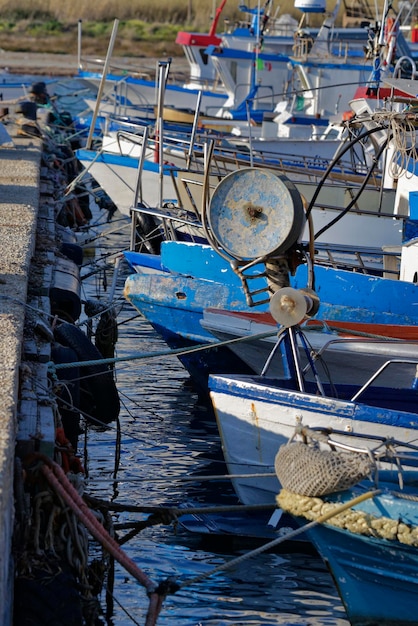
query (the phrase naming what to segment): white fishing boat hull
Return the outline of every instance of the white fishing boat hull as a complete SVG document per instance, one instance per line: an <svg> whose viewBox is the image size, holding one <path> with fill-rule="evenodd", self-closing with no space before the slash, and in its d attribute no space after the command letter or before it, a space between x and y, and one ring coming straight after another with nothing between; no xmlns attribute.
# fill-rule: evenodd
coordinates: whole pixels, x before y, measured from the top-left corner
<svg viewBox="0 0 418 626"><path fill-rule="evenodd" d="M321 377L327 375L334 382L343 382L348 380L353 384L365 384L372 374L389 359L415 359L418 355L418 329L415 333L416 342L397 340L389 336L378 339L377 334L385 332L385 324L366 325L347 321L345 331L343 322L333 328L333 320L323 321L319 320L303 326L303 331L311 350L311 355L321 355L315 362L315 366ZM242 338L246 341L235 341L229 345L230 349L257 374L261 373L277 340L277 335L262 336L270 332L279 331L279 327L268 313L262 313L242 311L231 311L211 308L204 311L201 325L220 341L236 340ZM269 377L281 377L285 374L281 359L274 358L267 371ZM413 327L400 325L393 327L388 327L387 332L400 337L410 338ZM403 385L404 372L398 367L396 373L390 372L381 379L388 383ZM370 332L373 325L377 338L370 337L360 341L359 334ZM300 355L303 359L303 352L300 348Z"/></svg>
<svg viewBox="0 0 418 626"><path fill-rule="evenodd" d="M111 199L123 215L130 216L135 197L135 192L138 179L138 160L130 157L122 157L112 154L99 155L96 153L90 154L90 158L84 158L88 151L78 151L78 158L82 165L91 175ZM160 197L159 165L150 161L145 161L141 176L140 194L137 199L148 207L158 207L167 202L177 202L176 193L168 169L164 176L162 203Z"/></svg>
<svg viewBox="0 0 418 626"><path fill-rule="evenodd" d="M158 103L158 82L126 76L109 75L105 81L104 94L118 103L126 104L133 107L155 107ZM180 85L169 84L164 88L164 105L182 109L192 108L198 101L200 89L188 89ZM217 93L206 90L202 92L200 109L202 113L213 115L226 101L226 94ZM86 72L80 72L78 78L84 81L85 86L93 90L98 88L102 80L102 75Z"/></svg>
<svg viewBox="0 0 418 626"><path fill-rule="evenodd" d="M296 427L305 426L330 429L367 436L391 437L409 443L417 436L418 414L414 415L403 422L401 418L402 414L391 415L385 410L381 410L379 421L374 410L362 410L361 401L353 402L280 388L269 378L253 376L218 376L209 377L210 394L215 413L225 458L235 491L243 504L261 504L274 503L281 486L274 472L274 460L280 446L288 442L294 435ZM375 445L374 441L365 439L362 443L371 447Z"/></svg>

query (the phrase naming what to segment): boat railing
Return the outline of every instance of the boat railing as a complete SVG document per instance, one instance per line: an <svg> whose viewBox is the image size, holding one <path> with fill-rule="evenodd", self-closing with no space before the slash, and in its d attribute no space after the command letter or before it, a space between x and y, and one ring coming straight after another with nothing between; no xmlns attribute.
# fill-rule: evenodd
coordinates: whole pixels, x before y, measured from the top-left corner
<svg viewBox="0 0 418 626"><path fill-rule="evenodd" d="M259 144L256 150L251 151L249 145L240 145L236 146L231 142L224 141L221 146L217 148L214 158L227 160L230 155L235 162L238 159L247 159L247 165L251 155L255 166L257 161L270 164L274 169L275 165L281 168L298 167L303 167L312 171L317 171L321 177L329 165L330 160L320 156L321 141L314 142L318 148L318 155L306 156L299 153L281 154L279 149L273 151L266 149L262 149ZM345 155L336 161L330 174L342 174L346 182L350 182L350 176L355 176L359 182L364 180L364 173L365 166L364 162L360 163L353 163L351 156L350 150L347 150ZM378 173L371 175L375 181L379 178L379 174ZM336 141L336 149L340 142Z"/></svg>
<svg viewBox="0 0 418 626"><path fill-rule="evenodd" d="M135 108L138 112L138 115L143 115L142 109L146 107L151 110L152 106L151 103L142 95L140 89L135 89L132 85L128 85L127 76L122 76L113 86L113 91L112 96L116 103L115 110L115 115L122 116L126 113L127 117L132 115L132 107L131 100L132 94L129 93L133 89L135 90L137 101Z"/></svg>
<svg viewBox="0 0 418 626"><path fill-rule="evenodd" d="M128 90L127 86L126 81L123 80L115 86L112 94L114 101L114 116L121 116L126 115L130 106L131 106L128 97Z"/></svg>
<svg viewBox="0 0 418 626"><path fill-rule="evenodd" d="M194 213L199 220L201 220L201 210L203 198L203 174L200 172L193 172L189 170L185 172L171 172L172 180L180 206L192 213ZM208 184L209 188L208 191L210 197L223 177L210 174Z"/></svg>
<svg viewBox="0 0 418 626"><path fill-rule="evenodd" d="M253 158L253 167L267 167L270 169L284 172L293 180L295 175L306 177L307 181L318 182L324 176L324 168L319 163L315 163L315 158L303 156L297 156L293 157L290 155L283 156L267 152L257 151L256 157ZM222 151L216 151L213 156L212 168L219 173L229 173L232 168L247 167L250 165L250 155L241 150L235 149L231 147L227 148L222 147ZM353 172L348 161L347 164L339 162L338 167L329 172L328 177L330 180L337 181L344 183L356 183L360 184L364 183L364 175ZM378 174L372 174L370 181L370 187L378 187L380 182L380 178ZM203 158L203 151L200 152L196 151L194 156Z"/></svg>
<svg viewBox="0 0 418 626"><path fill-rule="evenodd" d="M313 45L314 41L313 37L307 36L302 37L298 37L293 47L293 56L297 58L306 59Z"/></svg>
<svg viewBox="0 0 418 626"><path fill-rule="evenodd" d="M354 330L350 328L344 329L341 325L333 326L332 321L323 322L320 319L316 320L311 320L307 322L306 329L313 330L320 332L338 332L339 335L333 337L326 342L317 350L313 356L313 360L318 360L327 352L338 344L345 346L350 343L355 350L356 346L360 352L363 352L365 343L370 344L380 344L382 347L382 354L387 354L387 350L389 345L409 347L418 351L418 340L404 339L394 337L374 335L369 333ZM386 361L379 368L370 378L364 386L370 386L369 383L374 381L391 363L398 362L405 364L418 365L418 356L416 361L407 360L403 361L399 360ZM304 374L310 368L310 364L307 364L304 369ZM342 336L343 332L347 336Z"/></svg>
<svg viewBox="0 0 418 626"><path fill-rule="evenodd" d="M136 247L137 240L135 236L137 225L143 214L156 219L156 223L160 223L160 227L157 229L159 233L164 232L164 239L172 241L182 239L186 236L189 241L197 241L202 242L204 238L202 223L192 211L187 211L183 207L178 206L171 202L165 202L162 207L152 207L138 204L138 205L131 207L131 240L130 249L134 251ZM143 239L139 242L141 246L147 241Z"/></svg>
<svg viewBox="0 0 418 626"><path fill-rule="evenodd" d="M385 278L399 279L400 263L400 255L401 251L387 250L383 248L358 248L353 246L329 244L322 244L315 242L316 251L315 262L322 266L329 267L336 269L342 269L370 275L382 276Z"/></svg>
<svg viewBox="0 0 418 626"><path fill-rule="evenodd" d="M195 151L193 163L195 168L193 172L189 169L180 167L170 169L173 179L173 183L180 182L180 194L185 203L197 193L198 197L193 204L195 212L201 205L201 190L203 185L204 171L204 164L203 155ZM334 187L339 186L345 193L340 206L333 200L331 204L319 195L314 206L324 209L337 213L345 211L348 203L355 199L356 190L354 185L348 186L345 180L335 182ZM393 212L386 212L378 202L374 204L365 202L361 203L358 198L350 208L350 212L365 215L374 215L378 214L382 217L392 217L403 221L406 217L398 215L394 216ZM222 155L214 153L211 160L210 175L210 189L214 189L224 176L231 172L232 168L228 166L224 167L222 156L228 149L222 148ZM287 156L281 168L277 167L277 163L273 165L269 164L269 169L285 170L289 174L292 162L297 164L294 170L297 174L304 173L312 164L312 160L307 157L296 157ZM169 158L169 154L186 155L188 147L187 140L174 138L165 140L168 147L167 158ZM300 181L294 176L294 181L297 186L299 181L302 187L301 192L308 201L311 193L315 192L317 180L312 182ZM248 160L244 159L245 155L241 152L242 160L235 151L237 158L233 161L234 169L238 169L249 166ZM377 189L372 184L364 190L365 194L368 189ZM170 151L170 146L175 149L175 153ZM267 165L263 161L261 165Z"/></svg>
<svg viewBox="0 0 418 626"><path fill-rule="evenodd" d="M347 379L347 390L343 397L352 402L364 402L383 407L391 403L391 387L400 387L402 391L402 398L404 402L404 410L415 410L418 395L418 341L414 340L374 335L353 330L349 328L345 329L340 326L333 327L332 322L322 324L327 333L335 331L340 334L322 344L320 349L314 350L310 349L307 362L304 366L297 358L296 365L299 381L305 381L308 374L312 372L314 376L317 390L321 395L333 394L331 377L330 380L331 387L327 394L316 370L316 362L327 363L327 356L332 352L338 355L338 346L341 346L340 353L346 355L350 352L362 354L367 353L372 354L374 358L379 358L380 364L362 385L356 385L351 389L350 381ZM295 329L289 328L288 332L295 342L299 336L301 344L306 352L310 344L304 337L303 328ZM265 372L285 334L281 335L264 368ZM304 382L300 382L300 388L304 390ZM392 382L398 380L403 382L397 384ZM328 379L330 374L326 365ZM347 337L341 334L347 332Z"/></svg>
<svg viewBox="0 0 418 626"><path fill-rule="evenodd" d="M154 68L146 68L138 69L138 67L128 64L122 64L111 60L108 65L108 69L113 73L118 74L120 73L121 78L128 75L138 78L150 79L154 72ZM81 56L80 61L79 70L87 72L92 72L94 68L98 74L104 68L106 60L103 58L94 58Z"/></svg>
<svg viewBox="0 0 418 626"><path fill-rule="evenodd" d="M155 117L153 104L146 99L141 92L140 87L128 82L130 76L126 75L122 75L115 80L112 80L110 84L106 87L101 99L105 103L112 105L113 110L110 115L117 117L131 117L133 114L132 93L135 92L136 103L134 107L135 111L134 115L144 117Z"/></svg>
<svg viewBox="0 0 418 626"><path fill-rule="evenodd" d="M251 115L251 109L258 110L273 111L275 104L275 90L273 85L257 85L255 89L255 94L250 98L246 97L245 101L252 104L249 108L249 112ZM237 83L234 88L234 100L240 107L240 104L243 99L242 95L245 94L247 97L252 91L253 86L249 83Z"/></svg>
<svg viewBox="0 0 418 626"><path fill-rule="evenodd" d="M417 378L418 359L389 359L382 365L378 369L367 381L351 398L352 402L358 401L379 377L390 367L396 365L408 365L415 366L415 382ZM411 388L413 389L416 387L412 386ZM413 343L412 341L407 343Z"/></svg>
<svg viewBox="0 0 418 626"><path fill-rule="evenodd" d="M133 206L130 213L135 214L142 213L173 223L177 223L201 229L202 225L200 221L193 213L167 202L162 208L141 206Z"/></svg>
<svg viewBox="0 0 418 626"><path fill-rule="evenodd" d="M349 54L349 47L348 42L339 41L337 45L333 44L332 47L332 54L337 57L347 59L347 58Z"/></svg>
<svg viewBox="0 0 418 626"><path fill-rule="evenodd" d="M418 446L413 442L407 442L370 433L349 432L331 428L298 426L295 431L295 436L301 437L306 444L309 440L328 445L331 450L339 450L374 457L376 461L383 461L388 457L392 460L399 454L403 460L408 450L412 453L418 452ZM364 441L371 442L376 442L374 447L360 445ZM416 453L412 458L416 458ZM338 436L341 440L337 439Z"/></svg>
<svg viewBox="0 0 418 626"><path fill-rule="evenodd" d="M188 185L193 184L200 188L199 180L200 172L196 172L196 176L194 180L192 171L170 166L168 168L177 198L177 203L164 201L161 189L159 206L146 206L142 200L142 172L147 152L151 150L155 151L157 143L149 137L149 126L142 127L138 126L138 134L132 134L121 131L116 135L122 139L126 139L134 144L139 144L141 149L138 161L138 172L132 205L130 209L131 217L131 250L135 248L135 236L139 215L144 214L156 218L161 223L166 239L177 240L177 228L182 227L189 227L189 237L193 240L197 231L203 229L200 217L200 200L194 200L193 195L190 191ZM184 150L187 150L187 143L184 141ZM161 172L168 167L163 165ZM216 185L216 181L211 184Z"/></svg>
<svg viewBox="0 0 418 626"><path fill-rule="evenodd" d="M302 60L307 60L311 52L315 40L310 36L298 37L293 47L293 54L294 58ZM330 56L340 59L340 61L345 61L349 58L351 49L350 43L347 41L339 39L334 39L329 42L330 47L329 52Z"/></svg>
<svg viewBox="0 0 418 626"><path fill-rule="evenodd" d="M404 55L399 58L396 63L394 69L393 74L393 78L402 78L404 73L407 71L408 65L410 68L410 73L409 77L412 79L416 79L418 75L415 61L409 56Z"/></svg>
<svg viewBox="0 0 418 626"><path fill-rule="evenodd" d="M292 23L286 23L279 17L269 16L267 26L264 31L264 36L270 36L288 38L293 38L295 30L295 25ZM251 20L236 20L232 21L228 19L224 19L224 32L228 34L234 34L234 31L239 30L246 30L250 33L253 25Z"/></svg>
<svg viewBox="0 0 418 626"><path fill-rule="evenodd" d="M145 60L141 58L141 68L128 63L122 63L109 59L107 66L107 71L115 76L120 77L120 83L125 82L131 78L149 81L155 79L156 72L155 65L149 66L142 62ZM79 62L79 71L88 73L101 74L106 64L106 59L100 58L94 58L81 56ZM185 72L180 70L176 71L170 69L170 73L167 78L169 83L177 84L185 80Z"/></svg>
<svg viewBox="0 0 418 626"><path fill-rule="evenodd" d="M286 165L291 172L294 169L312 170L313 160L302 155L293 157L290 155L282 156L277 153L259 151L251 160L249 151L242 147L235 147L231 144L227 145L224 144L217 147L212 159L214 169L217 169L221 173L223 172L228 173L233 169L241 167L249 167L251 164L255 167L267 167L282 171ZM196 146L195 153L195 158L203 161L204 151L203 146Z"/></svg>
<svg viewBox="0 0 418 626"><path fill-rule="evenodd" d="M251 109L254 110L266 111L267 112L273 111L276 103L275 89L273 85L268 85L258 84L256 90L256 95L251 98L247 99L248 114L250 117L251 113Z"/></svg>

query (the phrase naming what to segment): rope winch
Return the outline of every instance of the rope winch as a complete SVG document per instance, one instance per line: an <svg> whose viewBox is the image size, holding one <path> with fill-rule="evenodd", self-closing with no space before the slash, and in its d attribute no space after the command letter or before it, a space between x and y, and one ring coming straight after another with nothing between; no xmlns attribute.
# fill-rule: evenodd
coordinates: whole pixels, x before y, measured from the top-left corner
<svg viewBox="0 0 418 626"><path fill-rule="evenodd" d="M233 270L240 277L248 306L254 306L269 302L272 315L282 326L292 326L317 313L319 301L310 284L306 290L297 290L290 287L290 274L294 273L298 265L305 261L311 264L312 258L307 257L301 239L306 223L305 202L295 185L284 175L271 170L249 167L232 172L223 178L214 191L209 203L207 203L207 182L204 186L202 217L205 232L209 242L218 253L229 262ZM265 286L252 289L249 284L256 278L265 278ZM311 231L311 220L307 221Z"/></svg>

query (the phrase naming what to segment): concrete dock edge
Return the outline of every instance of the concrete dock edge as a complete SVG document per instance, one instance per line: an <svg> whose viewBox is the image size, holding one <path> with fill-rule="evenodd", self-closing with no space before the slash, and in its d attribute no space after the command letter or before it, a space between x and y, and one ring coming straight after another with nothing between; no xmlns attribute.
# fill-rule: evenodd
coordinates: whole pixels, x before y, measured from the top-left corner
<svg viewBox="0 0 418 626"><path fill-rule="evenodd" d="M42 151L42 140L35 138L15 137L13 147L0 146L0 248L1 252L0 279L0 623L4 626L12 624L13 602L13 566L11 554L14 516L13 480L19 392L19 370L21 362L23 335L30 263L34 254L39 206L39 186Z"/></svg>

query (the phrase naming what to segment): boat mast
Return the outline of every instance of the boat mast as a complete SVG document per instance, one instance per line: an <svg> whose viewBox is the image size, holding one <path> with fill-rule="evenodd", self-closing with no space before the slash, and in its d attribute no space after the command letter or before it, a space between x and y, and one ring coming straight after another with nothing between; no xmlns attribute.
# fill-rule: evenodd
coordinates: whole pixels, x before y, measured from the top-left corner
<svg viewBox="0 0 418 626"><path fill-rule="evenodd" d="M368 88L368 93L377 93L381 82L382 64L381 55L381 51L385 44L385 30L384 26L390 6L388 0L385 0L383 10L381 22L379 28L379 34L374 36L373 57L373 70L370 79L370 85Z"/></svg>
<svg viewBox="0 0 418 626"><path fill-rule="evenodd" d="M216 11L210 28L209 33L210 36L214 36L216 33L217 25L219 21L221 13L227 1L228 0L222 0L221 4L220 5Z"/></svg>

